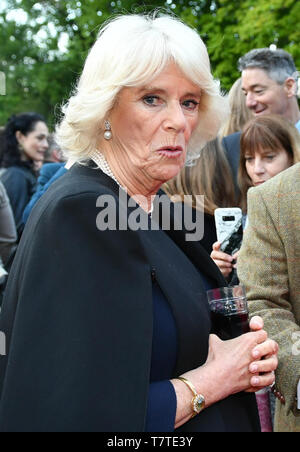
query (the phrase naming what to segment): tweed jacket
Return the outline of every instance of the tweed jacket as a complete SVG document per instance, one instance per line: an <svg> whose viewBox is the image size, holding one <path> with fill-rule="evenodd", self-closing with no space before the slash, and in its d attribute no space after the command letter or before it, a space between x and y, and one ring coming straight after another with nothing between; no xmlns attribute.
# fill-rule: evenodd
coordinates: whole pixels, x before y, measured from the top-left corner
<svg viewBox="0 0 300 452"><path fill-rule="evenodd" d="M276 389L285 397L285 404L277 401L275 420L275 431L300 432L300 412L297 408L297 387L300 376L300 164L296 164L259 187L249 190L248 201L249 226L246 230L242 248L240 252L238 266L238 274L241 281L246 287L251 315L262 315L268 335L278 342L280 348L279 355L279 365L276 375Z"/></svg>

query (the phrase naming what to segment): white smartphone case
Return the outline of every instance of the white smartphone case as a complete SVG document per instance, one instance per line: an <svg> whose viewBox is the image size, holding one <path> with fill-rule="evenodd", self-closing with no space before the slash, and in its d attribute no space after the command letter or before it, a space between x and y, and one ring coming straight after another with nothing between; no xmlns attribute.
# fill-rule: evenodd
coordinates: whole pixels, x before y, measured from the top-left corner
<svg viewBox="0 0 300 452"><path fill-rule="evenodd" d="M215 210L215 219L217 235L217 239L221 244L221 250L229 254L233 254L239 250L241 245L242 237L242 221L243 217L242 212L240 208L220 208Z"/></svg>

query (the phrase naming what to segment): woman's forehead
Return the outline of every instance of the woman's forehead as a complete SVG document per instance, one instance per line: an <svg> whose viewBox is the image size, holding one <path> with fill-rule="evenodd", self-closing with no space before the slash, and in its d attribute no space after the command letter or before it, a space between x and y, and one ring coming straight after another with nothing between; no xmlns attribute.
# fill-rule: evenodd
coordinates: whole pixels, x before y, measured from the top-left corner
<svg viewBox="0 0 300 452"><path fill-rule="evenodd" d="M199 85L198 82L193 81L191 77L175 62L171 60L166 63L163 67L159 67L154 70L150 76L148 73L148 77L142 77L131 84L130 86L133 87L139 88L156 86L157 82L162 83L165 78L170 77L175 77L180 78L186 82L192 85L197 89L199 89Z"/></svg>
<svg viewBox="0 0 300 452"><path fill-rule="evenodd" d="M260 145L253 147L250 148L245 150L245 154L253 156L256 155L260 155L262 156L267 154L271 152L274 153L279 153L286 150L279 144L275 146L265 145L267 146Z"/></svg>

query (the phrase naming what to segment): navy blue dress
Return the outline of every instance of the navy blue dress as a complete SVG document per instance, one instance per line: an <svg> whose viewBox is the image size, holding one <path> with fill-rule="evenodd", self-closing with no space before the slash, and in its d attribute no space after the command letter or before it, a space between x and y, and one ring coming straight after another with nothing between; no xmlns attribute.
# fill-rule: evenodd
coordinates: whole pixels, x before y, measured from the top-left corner
<svg viewBox="0 0 300 452"><path fill-rule="evenodd" d="M154 322L152 355L150 381L150 388L149 392L146 425L146 432L170 432L174 431L177 404L175 391L170 379L174 372L177 356L177 345L178 341L175 320L169 305L157 282L153 282L153 316ZM210 290L211 286L206 279L202 276L202 280L206 290Z"/></svg>

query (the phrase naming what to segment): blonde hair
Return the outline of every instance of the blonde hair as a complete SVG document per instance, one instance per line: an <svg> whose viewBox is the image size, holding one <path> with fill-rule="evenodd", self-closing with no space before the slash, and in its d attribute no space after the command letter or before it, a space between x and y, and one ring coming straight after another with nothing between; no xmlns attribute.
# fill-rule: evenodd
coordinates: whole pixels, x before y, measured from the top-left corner
<svg viewBox="0 0 300 452"><path fill-rule="evenodd" d="M220 93L219 83L213 78L210 68L210 63L206 47L197 33L177 19L170 16L153 14L155 15L126 15L115 18L104 25L100 31L98 38L89 53L80 79L73 95L63 108L64 116L56 131L57 139L62 149L66 150L68 157L80 162L86 161L96 148L103 134L108 113L114 106L118 93L125 87L136 87L149 82L161 73L168 63L174 62L192 82L198 85L202 91L200 106L199 122L191 137L188 153L188 160L192 161L199 153L204 144L215 137L228 111L227 101Z"/></svg>
<svg viewBox="0 0 300 452"><path fill-rule="evenodd" d="M219 136L223 137L241 131L243 127L253 116L252 112L250 110L246 105L245 95L242 90L242 79L238 78L232 86L228 94L228 98L230 106L230 115L228 119L221 128Z"/></svg>
<svg viewBox="0 0 300 452"><path fill-rule="evenodd" d="M300 162L300 136L298 131L294 125L282 116L276 115L262 115L254 118L245 125L241 137L241 147L240 160L238 174L238 182L241 192L241 205L244 212L247 212L247 193L249 188L253 186L246 169L246 155L253 155L257 152L261 153L265 150L270 150L277 153L283 148L291 159L292 165L296 163Z"/></svg>
<svg viewBox="0 0 300 452"><path fill-rule="evenodd" d="M235 197L235 193L232 174L224 151L218 138L207 143L201 151L200 155L193 166L183 168L182 170L175 178L163 185L163 189L170 197L175 202L184 201L184 195L192 195L192 207L196 208L208 214L213 215L216 208L223 207L232 207L236 204ZM200 200L194 195L204 195L204 204L198 205L196 200Z"/></svg>

